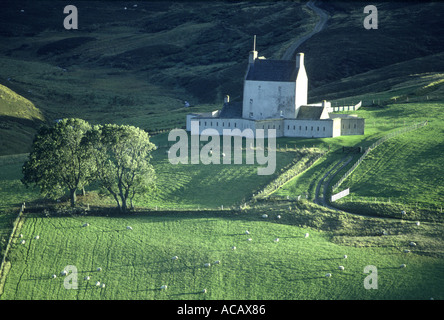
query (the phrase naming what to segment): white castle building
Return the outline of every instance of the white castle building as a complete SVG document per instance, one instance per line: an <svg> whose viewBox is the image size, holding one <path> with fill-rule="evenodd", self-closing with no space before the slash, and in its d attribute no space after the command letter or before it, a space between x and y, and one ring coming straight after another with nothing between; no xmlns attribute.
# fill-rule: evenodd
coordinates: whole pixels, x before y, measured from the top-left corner
<svg viewBox="0 0 444 320"><path fill-rule="evenodd" d="M330 102L324 101L317 104L307 104L308 92L308 79L304 64L304 53L299 53L295 60L271 60L263 57L259 57L254 44L254 50L250 52L248 66L244 81L243 102L229 102L229 96L226 96L222 109L207 113L195 113L187 115L186 124L187 131L191 131L191 121L199 121L199 134L204 130L210 128L217 130L221 136L224 129L253 129L265 129L265 136L268 129L276 129L276 137L335 137L343 135L364 135L365 120L354 115L334 114Z"/></svg>

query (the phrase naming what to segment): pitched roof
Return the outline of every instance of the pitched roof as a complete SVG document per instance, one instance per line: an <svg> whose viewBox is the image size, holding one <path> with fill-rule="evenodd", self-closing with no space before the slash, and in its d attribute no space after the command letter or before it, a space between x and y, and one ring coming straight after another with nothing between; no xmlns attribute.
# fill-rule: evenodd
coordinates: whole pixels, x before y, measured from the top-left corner
<svg viewBox="0 0 444 320"><path fill-rule="evenodd" d="M292 60L276 60L260 59L256 59L250 66L245 80L264 81L268 81L291 82L296 81L298 70L297 66L296 61Z"/></svg>
<svg viewBox="0 0 444 320"><path fill-rule="evenodd" d="M324 108L319 106L313 106L302 105L300 108L296 118L298 120L316 120L320 119Z"/></svg>
<svg viewBox="0 0 444 320"><path fill-rule="evenodd" d="M241 118L242 116L242 107L243 103L241 102L227 102L229 103L224 103L224 105L219 115L219 118Z"/></svg>

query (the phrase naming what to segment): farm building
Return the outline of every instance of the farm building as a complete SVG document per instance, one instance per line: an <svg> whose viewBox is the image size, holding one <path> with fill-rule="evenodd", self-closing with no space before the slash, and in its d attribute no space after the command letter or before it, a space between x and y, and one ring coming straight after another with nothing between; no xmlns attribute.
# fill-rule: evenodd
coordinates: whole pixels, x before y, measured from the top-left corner
<svg viewBox="0 0 444 320"><path fill-rule="evenodd" d="M317 104L307 104L308 92L308 79L304 64L304 53L297 54L296 60L271 60L264 57L259 57L254 44L254 50L250 52L247 71L245 76L242 102L230 102L229 95L225 97L222 109L209 113L195 113L187 115L186 125L187 131L191 131L191 121L199 121L199 135L204 129L216 129L221 136L224 129L252 129L254 133L256 129L265 129L265 136L268 129L276 129L276 137L335 137L343 135L364 135L365 120L354 115L334 114L330 102L324 101Z"/></svg>

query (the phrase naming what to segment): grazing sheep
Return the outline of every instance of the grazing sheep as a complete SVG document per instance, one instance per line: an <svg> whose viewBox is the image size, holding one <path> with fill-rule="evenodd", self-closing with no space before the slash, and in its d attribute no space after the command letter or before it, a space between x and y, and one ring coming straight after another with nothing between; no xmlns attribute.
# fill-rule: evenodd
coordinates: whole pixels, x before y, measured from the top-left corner
<svg viewBox="0 0 444 320"><path fill-rule="evenodd" d="M329 278L333 275L331 273L327 273L325 276L325 277Z"/></svg>
<svg viewBox="0 0 444 320"><path fill-rule="evenodd" d="M67 275L67 271L65 270L64 269L61 273L62 276L66 276Z"/></svg>
<svg viewBox="0 0 444 320"><path fill-rule="evenodd" d="M309 233L305 233L305 238L308 238L309 237Z"/></svg>
<svg viewBox="0 0 444 320"><path fill-rule="evenodd" d="M34 237L36 238L35 239L39 240L37 239L39 239L39 235L38 235Z"/></svg>
<svg viewBox="0 0 444 320"><path fill-rule="evenodd" d="M406 264L402 264L401 263L400 268L405 268L406 266Z"/></svg>
<svg viewBox="0 0 444 320"><path fill-rule="evenodd" d="M225 153L222 153L222 157L225 157Z"/></svg>
<svg viewBox="0 0 444 320"><path fill-rule="evenodd" d="M343 258L346 259L347 259L347 255L344 255Z"/></svg>
<svg viewBox="0 0 444 320"><path fill-rule="evenodd" d="M22 239L21 244L25 244L25 240L23 240Z"/></svg>
<svg viewBox="0 0 444 320"><path fill-rule="evenodd" d="M217 260L213 263L216 264L220 264L221 263L220 260Z"/></svg>
<svg viewBox="0 0 444 320"><path fill-rule="evenodd" d="M172 257L173 262L174 260L178 260L179 259L178 256L173 256L175 257Z"/></svg>
<svg viewBox="0 0 444 320"><path fill-rule="evenodd" d="M405 248L404 253L410 253L411 251L407 249L406 250Z"/></svg>
<svg viewBox="0 0 444 320"><path fill-rule="evenodd" d="M57 278L56 274L54 274L53 273L52 278Z"/></svg>
<svg viewBox="0 0 444 320"><path fill-rule="evenodd" d="M339 266L338 269L340 270L344 270L345 269L344 266Z"/></svg>
<svg viewBox="0 0 444 320"><path fill-rule="evenodd" d="M231 250L232 248L232 250L236 250L236 246L232 246Z"/></svg>
<svg viewBox="0 0 444 320"><path fill-rule="evenodd" d="M125 227L129 230L133 230L134 229L130 226Z"/></svg>
<svg viewBox="0 0 444 320"><path fill-rule="evenodd" d="M85 276L84 279L84 280L88 280L86 281L90 280L90 277L89 276Z"/></svg>
<svg viewBox="0 0 444 320"><path fill-rule="evenodd" d="M275 238L277 239L274 239L274 242L279 242L279 238Z"/></svg>
<svg viewBox="0 0 444 320"><path fill-rule="evenodd" d="M248 238L247 241L252 241L252 238Z"/></svg>
<svg viewBox="0 0 444 320"><path fill-rule="evenodd" d="M249 235L250 233L247 229L245 232L246 235Z"/></svg>
<svg viewBox="0 0 444 320"><path fill-rule="evenodd" d="M208 267L207 268L211 266L211 264L210 263L206 263L205 262L204 267Z"/></svg>
<svg viewBox="0 0 444 320"><path fill-rule="evenodd" d="M105 288L105 284L103 282L101 285L101 288Z"/></svg>
<svg viewBox="0 0 444 320"><path fill-rule="evenodd" d="M267 214L263 214L262 217L263 218L268 218L268 215Z"/></svg>
<svg viewBox="0 0 444 320"><path fill-rule="evenodd" d="M88 227L89 225L89 223L85 223L84 222L83 227Z"/></svg>
<svg viewBox="0 0 444 320"><path fill-rule="evenodd" d="M96 281L95 285L98 286L100 286L100 282L98 281Z"/></svg>
<svg viewBox="0 0 444 320"><path fill-rule="evenodd" d="M159 288L162 290L166 290L167 289L167 285L163 285Z"/></svg>
<svg viewBox="0 0 444 320"><path fill-rule="evenodd" d="M23 238L23 234L20 234L19 237L22 238Z"/></svg>
<svg viewBox="0 0 444 320"><path fill-rule="evenodd" d="M281 219L281 215L277 215L277 219Z"/></svg>
<svg viewBox="0 0 444 320"><path fill-rule="evenodd" d="M401 213L403 216L406 215L406 212L403 210Z"/></svg>
<svg viewBox="0 0 444 320"><path fill-rule="evenodd" d="M97 269L98 272L101 272L102 270L101 266L100 268L99 266Z"/></svg>
<svg viewBox="0 0 444 320"><path fill-rule="evenodd" d="M203 293L207 293L207 289L203 289L202 292Z"/></svg>
<svg viewBox="0 0 444 320"><path fill-rule="evenodd" d="M416 243L414 242L410 242L409 245L412 246L416 246Z"/></svg>
<svg viewBox="0 0 444 320"><path fill-rule="evenodd" d="M416 223L417 226L420 226L420 222L418 220Z"/></svg>

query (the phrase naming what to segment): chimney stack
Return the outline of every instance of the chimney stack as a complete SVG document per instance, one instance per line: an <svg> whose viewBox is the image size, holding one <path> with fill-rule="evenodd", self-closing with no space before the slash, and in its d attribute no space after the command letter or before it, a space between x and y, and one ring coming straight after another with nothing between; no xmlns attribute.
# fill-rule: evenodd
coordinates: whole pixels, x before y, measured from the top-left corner
<svg viewBox="0 0 444 320"><path fill-rule="evenodd" d="M258 56L258 52L256 50L256 35L254 35L253 51L250 51L249 58L249 62L250 64L254 63L254 62L257 58Z"/></svg>
<svg viewBox="0 0 444 320"><path fill-rule="evenodd" d="M296 66L300 69L304 67L304 53L298 53L296 57Z"/></svg>

